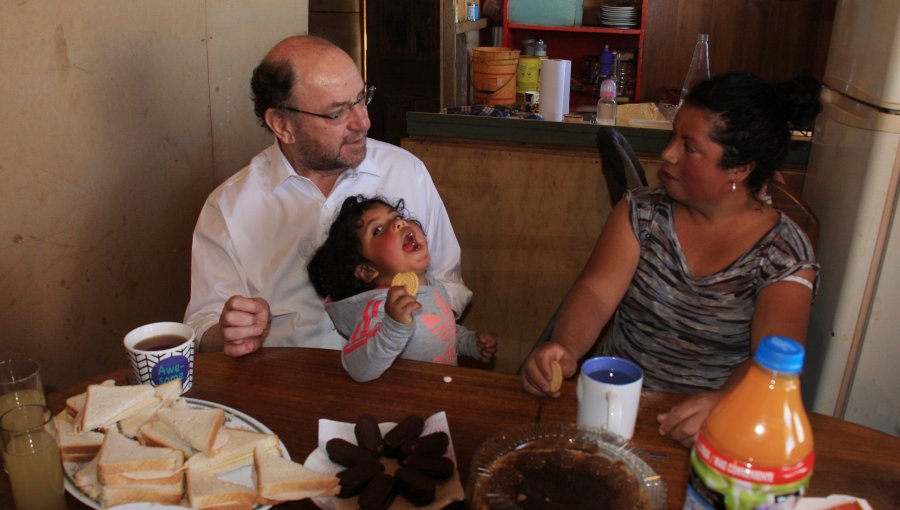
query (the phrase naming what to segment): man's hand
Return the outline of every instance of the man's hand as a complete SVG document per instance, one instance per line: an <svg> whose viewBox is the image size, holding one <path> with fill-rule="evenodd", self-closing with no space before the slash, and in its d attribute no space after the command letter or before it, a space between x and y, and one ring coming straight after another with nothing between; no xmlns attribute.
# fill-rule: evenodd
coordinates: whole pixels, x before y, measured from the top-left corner
<svg viewBox="0 0 900 510"><path fill-rule="evenodd" d="M252 353L262 346L271 315L268 302L262 298L251 298L235 295L228 299L220 316L219 325L221 330L222 344L222 349L227 356L237 357Z"/></svg>

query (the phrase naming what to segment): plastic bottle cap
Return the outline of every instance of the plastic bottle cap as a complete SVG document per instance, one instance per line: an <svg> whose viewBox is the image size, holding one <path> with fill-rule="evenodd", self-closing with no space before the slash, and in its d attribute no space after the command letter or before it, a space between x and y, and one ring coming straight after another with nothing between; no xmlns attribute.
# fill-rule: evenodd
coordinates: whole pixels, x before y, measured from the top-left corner
<svg viewBox="0 0 900 510"><path fill-rule="evenodd" d="M708 34L698 34L698 42L704 42L704 43L708 42Z"/></svg>
<svg viewBox="0 0 900 510"><path fill-rule="evenodd" d="M786 373L800 373L802 368L805 351L804 347L799 343L787 337L775 336L767 336L762 339L754 357L757 362L764 367L774 371Z"/></svg>
<svg viewBox="0 0 900 510"><path fill-rule="evenodd" d="M601 98L611 99L616 97L617 86L615 81L611 79L606 79L601 83L600 94Z"/></svg>

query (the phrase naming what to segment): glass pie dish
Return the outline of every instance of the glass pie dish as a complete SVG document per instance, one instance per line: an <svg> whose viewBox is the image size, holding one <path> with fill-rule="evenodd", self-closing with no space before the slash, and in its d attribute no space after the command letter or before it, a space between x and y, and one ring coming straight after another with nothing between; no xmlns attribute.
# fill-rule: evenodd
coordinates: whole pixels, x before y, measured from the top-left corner
<svg viewBox="0 0 900 510"><path fill-rule="evenodd" d="M473 458L466 493L467 508L478 510L528 510L532 508L556 508L574 510L580 508L603 509L640 509L661 510L666 507L667 485L624 439L593 428L570 423L546 422L525 425L493 436L481 445Z"/></svg>

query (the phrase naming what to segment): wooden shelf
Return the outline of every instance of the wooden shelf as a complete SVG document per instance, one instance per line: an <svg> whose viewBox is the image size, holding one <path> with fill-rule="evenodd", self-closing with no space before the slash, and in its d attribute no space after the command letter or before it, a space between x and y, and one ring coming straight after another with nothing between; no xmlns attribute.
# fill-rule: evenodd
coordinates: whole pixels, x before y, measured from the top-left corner
<svg viewBox="0 0 900 510"><path fill-rule="evenodd" d="M602 33L611 34L618 34L641 35L643 31L640 29L619 29L596 26L549 26L533 25L515 24L507 24L507 29L518 30L553 31L558 32Z"/></svg>
<svg viewBox="0 0 900 510"><path fill-rule="evenodd" d="M481 45L482 31L488 28L489 20L484 17L475 21L456 21L456 2L452 0L440 0L439 6L440 18L440 66L440 104L442 108L468 104L469 100L470 78L470 62L472 49Z"/></svg>
<svg viewBox="0 0 900 510"><path fill-rule="evenodd" d="M472 31L476 31L488 27L488 18L482 18L475 21L460 21L456 23L456 33L457 35Z"/></svg>

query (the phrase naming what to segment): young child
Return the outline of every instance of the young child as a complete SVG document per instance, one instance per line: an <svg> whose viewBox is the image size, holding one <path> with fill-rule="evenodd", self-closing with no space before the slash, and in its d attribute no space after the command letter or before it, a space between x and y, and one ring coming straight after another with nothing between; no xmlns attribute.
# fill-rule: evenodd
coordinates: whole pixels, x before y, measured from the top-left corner
<svg viewBox="0 0 900 510"><path fill-rule="evenodd" d="M376 379L399 358L456 365L458 353L489 363L496 351L497 340L489 334L472 332L457 324L444 285L425 274L430 258L424 233L418 222L406 218L402 200L393 206L381 198L351 196L345 200L324 244L318 249L308 265L310 279L317 293L326 300L325 308L340 333L349 340L342 350L342 365L353 379L361 382ZM417 275L420 285L415 296L408 295L404 286L391 286L394 275L410 271Z"/></svg>

